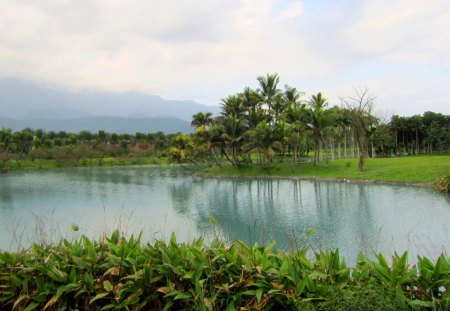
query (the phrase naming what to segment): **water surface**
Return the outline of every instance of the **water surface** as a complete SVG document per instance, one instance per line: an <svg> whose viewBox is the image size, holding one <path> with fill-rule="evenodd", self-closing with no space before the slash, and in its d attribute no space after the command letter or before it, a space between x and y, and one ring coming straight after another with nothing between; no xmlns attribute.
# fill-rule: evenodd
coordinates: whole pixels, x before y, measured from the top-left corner
<svg viewBox="0 0 450 311"><path fill-rule="evenodd" d="M13 173L0 175L0 248L6 250L29 246L34 241L54 242L61 237L74 238L82 233L96 239L103 233L118 229L128 234L142 232L145 240L166 239L175 231L179 241L188 241L200 236L210 239L215 235L231 241L240 239L250 243L269 243L275 240L278 246L289 250L307 244L314 249L338 248L352 262L360 251L370 255L377 250L386 254L408 250L414 255L419 254L435 258L450 248L450 197L428 189L394 186L290 180L246 179L205 179L194 177L182 169L163 167L114 167L110 168L80 168L57 170ZM317 231L312 238L306 239L304 233L313 228ZM81 230L77 233L71 231L71 224L76 224ZM210 220L212 215L219 224L215 227Z"/></svg>

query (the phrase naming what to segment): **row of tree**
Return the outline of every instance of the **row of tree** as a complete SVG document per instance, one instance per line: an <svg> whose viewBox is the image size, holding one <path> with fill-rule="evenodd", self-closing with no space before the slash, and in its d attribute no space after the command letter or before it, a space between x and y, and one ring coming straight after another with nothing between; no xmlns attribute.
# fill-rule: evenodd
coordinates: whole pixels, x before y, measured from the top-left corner
<svg viewBox="0 0 450 311"><path fill-rule="evenodd" d="M102 158L108 156L116 157L131 156L146 156L157 157L164 156L170 146L171 139L174 134L168 136L162 132L126 134L107 133L101 130L96 133L92 133L88 131L82 131L78 133L68 133L64 131L55 132L51 131L46 132L40 129L35 130L27 128L20 131L13 131L7 128L0 129L0 164L3 168L9 160L36 159L51 159L58 160L69 159L78 160L88 158Z"/></svg>

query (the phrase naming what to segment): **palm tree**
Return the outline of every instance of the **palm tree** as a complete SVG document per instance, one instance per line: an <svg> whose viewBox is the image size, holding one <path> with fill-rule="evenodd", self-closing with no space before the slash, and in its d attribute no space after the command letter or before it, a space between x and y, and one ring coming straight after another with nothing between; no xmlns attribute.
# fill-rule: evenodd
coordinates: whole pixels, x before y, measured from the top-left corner
<svg viewBox="0 0 450 311"><path fill-rule="evenodd" d="M321 147L321 144L325 145L326 151L326 162L328 162L328 154L327 145L324 139L324 130L330 125L330 121L329 114L326 109L327 105L328 105L327 100L320 91L317 95L312 95L310 102L311 107L310 112L310 121L309 125L312 131L312 136L314 140L315 144L314 165L315 166L319 160L319 156Z"/></svg>
<svg viewBox="0 0 450 311"><path fill-rule="evenodd" d="M266 74L266 76L258 76L257 79L260 85L260 91L263 99L263 103L267 106L266 108L270 111L272 104L272 100L276 95L280 93L280 90L277 88L280 81L280 78L278 74Z"/></svg>
<svg viewBox="0 0 450 311"><path fill-rule="evenodd" d="M261 102L263 101L263 98L259 91L260 90L254 90L247 86L241 94L244 108L246 109L248 114L255 111L259 110Z"/></svg>
<svg viewBox="0 0 450 311"><path fill-rule="evenodd" d="M211 112L201 113L203 112L198 112L192 116L191 126L192 126L198 129L198 128L202 127L205 128L210 125L213 120Z"/></svg>
<svg viewBox="0 0 450 311"><path fill-rule="evenodd" d="M299 92L295 87L293 87L286 85L285 88L284 97L288 107L298 107L301 103L300 97L303 95L305 94L303 92Z"/></svg>
<svg viewBox="0 0 450 311"><path fill-rule="evenodd" d="M221 136L226 144L230 147L231 158L230 158L223 147L222 151L223 153L231 164L239 167L240 164L238 158L238 150L243 140L243 134L245 133L246 129L243 123L241 118L240 118L235 115L230 115L225 117L223 123L223 132Z"/></svg>
<svg viewBox="0 0 450 311"><path fill-rule="evenodd" d="M301 153L300 150L302 137L306 131L306 127L308 114L308 111L305 104L300 104L296 106L294 104L288 108L286 112L286 118L287 122L291 125L291 134L289 138L292 149L293 155L293 163L297 162Z"/></svg>
<svg viewBox="0 0 450 311"><path fill-rule="evenodd" d="M229 116L233 115L240 118L245 111L244 100L242 96L242 94L237 94L235 95L231 95L226 98L221 100L222 102L221 107L222 105L222 110L221 114L224 116Z"/></svg>
<svg viewBox="0 0 450 311"><path fill-rule="evenodd" d="M262 155L260 159L263 166L269 164L271 156L273 155L276 150L280 150L282 147L282 145L278 139L276 134L273 128L264 120L258 124L256 128L248 132L249 138L249 143L247 148L250 151L257 149Z"/></svg>

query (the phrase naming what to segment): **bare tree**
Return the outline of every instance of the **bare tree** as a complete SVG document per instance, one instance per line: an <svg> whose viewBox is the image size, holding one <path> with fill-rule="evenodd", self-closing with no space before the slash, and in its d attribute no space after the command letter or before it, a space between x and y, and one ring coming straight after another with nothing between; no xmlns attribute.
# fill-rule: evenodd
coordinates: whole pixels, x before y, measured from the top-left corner
<svg viewBox="0 0 450 311"><path fill-rule="evenodd" d="M377 119L372 115L374 107L375 97L369 94L368 88L362 89L355 89L355 93L353 96L343 97L339 97L343 108L348 109L355 140L357 144L359 152L359 158L358 169L361 173L364 168L364 161L368 151L369 139Z"/></svg>

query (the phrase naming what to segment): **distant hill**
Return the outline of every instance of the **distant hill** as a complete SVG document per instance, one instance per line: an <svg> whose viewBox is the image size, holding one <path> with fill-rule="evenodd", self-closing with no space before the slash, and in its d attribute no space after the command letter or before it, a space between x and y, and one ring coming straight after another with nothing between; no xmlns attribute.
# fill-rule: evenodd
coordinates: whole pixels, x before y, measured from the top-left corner
<svg viewBox="0 0 450 311"><path fill-rule="evenodd" d="M79 118L88 117L92 117L95 115L88 113L72 109L64 108L49 108L47 109L43 109L31 110L27 112L22 115L21 119L26 120L44 119L57 120L61 120Z"/></svg>
<svg viewBox="0 0 450 311"><path fill-rule="evenodd" d="M40 129L57 131L78 132L85 130L96 132L103 129L107 132L134 134L136 132L156 132L161 131L168 134L180 132L189 133L193 131L188 121L175 118L131 118L100 116L94 116L92 117L87 117L68 119L44 119L22 120L0 117L0 128L4 127L12 129L16 131L25 128Z"/></svg>
<svg viewBox="0 0 450 311"><path fill-rule="evenodd" d="M208 106L187 100L165 100L159 96L136 92L115 93L111 92L98 92L86 91L74 92L61 88L42 85L10 78L0 78L0 116L5 117L24 120L33 119L68 119L95 116L132 117L137 118L160 117L177 118L190 122L192 115L198 112L211 112L217 115L221 109L217 106Z"/></svg>

